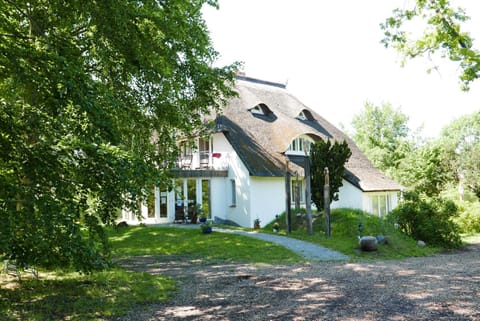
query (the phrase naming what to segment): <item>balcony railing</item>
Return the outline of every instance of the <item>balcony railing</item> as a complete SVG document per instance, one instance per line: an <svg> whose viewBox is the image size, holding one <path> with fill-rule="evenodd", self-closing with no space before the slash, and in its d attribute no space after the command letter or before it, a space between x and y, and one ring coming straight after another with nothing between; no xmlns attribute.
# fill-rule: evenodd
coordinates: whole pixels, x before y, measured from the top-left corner
<svg viewBox="0 0 480 321"><path fill-rule="evenodd" d="M226 170L228 167L228 160L227 162L228 155L216 152L212 153L208 152L196 152L196 153L185 155L181 155L178 159L177 164L177 168L185 170Z"/></svg>

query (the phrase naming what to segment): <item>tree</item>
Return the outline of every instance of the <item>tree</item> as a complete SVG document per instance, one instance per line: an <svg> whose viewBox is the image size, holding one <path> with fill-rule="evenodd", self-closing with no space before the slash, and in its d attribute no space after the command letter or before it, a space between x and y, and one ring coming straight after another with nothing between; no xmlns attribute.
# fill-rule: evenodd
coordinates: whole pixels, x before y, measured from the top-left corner
<svg viewBox="0 0 480 321"><path fill-rule="evenodd" d="M468 90L469 84L480 76L480 52L473 47L473 40L468 33L462 30L462 26L469 18L463 9L453 7L448 0L437 1L429 0L417 0L412 2L412 6L401 9L395 9L392 16L388 18L381 26L385 36L382 42L387 47L392 47L403 55L404 60L424 56L431 57L438 52L442 58L446 57L457 64L461 71L460 80L464 90ZM417 30L420 23L424 23L423 34L415 35L411 30Z"/></svg>
<svg viewBox="0 0 480 321"><path fill-rule="evenodd" d="M347 142L344 141L340 144L337 140L333 143L329 140L325 141L321 140L311 146L310 157L311 169L311 187L312 201L318 209L324 209L324 187L325 183L324 170L327 166L329 170L330 196L330 202L339 199L338 194L339 188L343 185L342 181L345 173L345 165L351 155L351 152Z"/></svg>
<svg viewBox="0 0 480 321"><path fill-rule="evenodd" d="M204 4L217 5L215 0L116 1L0 0L0 185L0 256L16 260L19 265L74 267L79 270L88 271L106 266L108 262L108 250L102 226L114 222L118 208L129 208L135 210L139 201L147 198L150 186L169 182L168 168L177 157L175 136L190 135L204 124L202 115L218 109L224 99L233 94L228 83L233 81L236 65L223 68L210 67L218 54L213 50L200 10Z"/></svg>
<svg viewBox="0 0 480 321"><path fill-rule="evenodd" d="M418 147L410 152L400 163L396 172L396 177L401 184L428 196L428 197L438 196L452 176L449 167L443 156L443 149L440 145L433 143L426 144L428 145Z"/></svg>
<svg viewBox="0 0 480 321"><path fill-rule="evenodd" d="M443 129L439 141L442 145L444 149L443 157L448 163L450 167L450 171L455 174L454 177L464 185L469 188L480 198L480 162L478 161L480 158L480 111L472 114L463 116L455 120L449 125Z"/></svg>
<svg viewBox="0 0 480 321"><path fill-rule="evenodd" d="M390 103L383 103L380 107L376 106L369 102L365 102L364 109L360 114L354 115L352 121L352 125L354 129L353 139L361 150L372 162L375 166L386 173L390 176L395 176L395 172L400 162L411 149L411 144L408 139L409 129L407 125L408 117L398 109L393 109Z"/></svg>

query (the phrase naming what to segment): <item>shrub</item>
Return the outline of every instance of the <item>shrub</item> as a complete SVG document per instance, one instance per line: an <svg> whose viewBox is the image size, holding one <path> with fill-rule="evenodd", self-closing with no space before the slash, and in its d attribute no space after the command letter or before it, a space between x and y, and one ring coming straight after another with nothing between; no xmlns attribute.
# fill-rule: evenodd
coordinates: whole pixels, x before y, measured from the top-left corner
<svg viewBox="0 0 480 321"><path fill-rule="evenodd" d="M459 201L457 203L459 210L459 215L454 220L458 225L460 229L461 233L470 234L480 233L480 202Z"/></svg>
<svg viewBox="0 0 480 321"><path fill-rule="evenodd" d="M404 201L388 215L388 220L397 224L401 231L417 240L422 240L432 245L447 248L453 248L461 245L461 239L459 233L459 229L452 219L458 214L457 207L454 202L437 197L430 198L423 196L416 192L406 192L404 195Z"/></svg>
<svg viewBox="0 0 480 321"><path fill-rule="evenodd" d="M357 209L343 208L339 209L332 209L330 215L330 219L332 235L344 237L351 237L356 240L359 234L358 227L361 222L363 229L362 235L371 235L375 236L379 234L384 234L389 232L385 230L385 225L384 220L378 217ZM307 231L307 218L305 209L302 208L297 210L292 209L292 231ZM326 231L326 223L324 214L321 212L319 213L313 213L313 228L315 232L320 232L322 233ZM273 224L278 221L281 229L286 229L286 224L285 211L277 219L269 223L266 227L269 230L273 228Z"/></svg>

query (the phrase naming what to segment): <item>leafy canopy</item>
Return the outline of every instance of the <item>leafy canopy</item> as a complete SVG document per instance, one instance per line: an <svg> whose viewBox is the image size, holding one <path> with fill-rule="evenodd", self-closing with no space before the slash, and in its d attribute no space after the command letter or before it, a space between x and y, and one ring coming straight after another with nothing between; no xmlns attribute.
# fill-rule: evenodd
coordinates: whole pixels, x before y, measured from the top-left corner
<svg viewBox="0 0 480 321"><path fill-rule="evenodd" d="M393 109L390 103L384 103L380 106L376 106L370 102L366 102L361 113L354 115L351 123L354 130L353 139L362 152L370 159L375 166L390 176L394 176L395 169L398 167L399 163L411 149L411 145L408 139L409 134L408 121L408 116L402 113L400 109Z"/></svg>
<svg viewBox="0 0 480 321"><path fill-rule="evenodd" d="M455 178L462 183L466 187L472 190L479 199L480 196L480 112L476 112L472 114L465 115L455 120L449 125L443 129L439 141L444 150L443 156Z"/></svg>
<svg viewBox="0 0 480 321"><path fill-rule="evenodd" d="M346 170L345 165L351 155L351 151L346 140L341 143L337 141L333 143L329 140L321 140L312 144L310 152L311 176L311 187L312 201L318 209L324 209L324 190L325 180L324 169L327 167L329 171L330 198L330 202L339 199L338 192L340 187L343 185L342 181Z"/></svg>
<svg viewBox="0 0 480 321"><path fill-rule="evenodd" d="M463 90L468 90L469 84L480 76L480 52L474 48L472 37L461 28L469 18L463 9L453 7L449 0L417 0L411 2L402 9L395 9L392 16L388 18L381 26L384 32L383 44L387 47L392 47L403 55L404 60L425 56L432 58L435 54L439 54L441 58L446 58L458 64L458 68L461 72L460 79ZM424 31L418 35L419 29ZM423 22L423 26L419 27Z"/></svg>
<svg viewBox="0 0 480 321"><path fill-rule="evenodd" d="M228 83L233 80L236 65L223 68L211 67L218 54L212 48L201 10L203 4L217 5L215 0L116 1L0 0L0 135L0 255L17 260L18 265L57 266L72 266L85 272L108 264L108 250L101 225L114 222L119 208L137 208L139 200L146 198L149 185L168 182L168 168L176 158L177 150L175 136L190 135L204 126L202 115L218 109L223 99L233 94Z"/></svg>

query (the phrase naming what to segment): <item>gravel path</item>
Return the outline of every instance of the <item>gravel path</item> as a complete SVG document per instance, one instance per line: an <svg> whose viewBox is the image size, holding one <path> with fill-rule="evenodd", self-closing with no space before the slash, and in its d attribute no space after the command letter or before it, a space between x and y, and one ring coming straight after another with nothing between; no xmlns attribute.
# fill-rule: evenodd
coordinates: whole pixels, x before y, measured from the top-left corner
<svg viewBox="0 0 480 321"><path fill-rule="evenodd" d="M247 236L278 244L283 246L301 255L308 260L315 261L349 260L348 256L343 254L321 246L312 243L277 235L260 233L254 231L250 232L237 230L220 229L216 228L213 230L225 233L233 233Z"/></svg>
<svg viewBox="0 0 480 321"><path fill-rule="evenodd" d="M178 292L166 303L143 306L118 320L258 320L344 320L348 321L373 320L405 321L409 320L480 321L480 245L475 245L458 252L421 258L413 258L397 261L384 261L365 263L355 263L342 261L316 262L305 264L277 266L246 264L226 264L204 265L194 261L186 261L179 258L147 256L128 259L120 262L126 269L173 276L179 282Z"/></svg>
<svg viewBox="0 0 480 321"><path fill-rule="evenodd" d="M324 247L312 243L283 236L271 234L262 233L255 231L248 231L218 228L214 227L212 231L216 232L238 234L263 240L269 242L275 243L293 251L310 261L324 261L345 260L349 260L348 256ZM198 225L194 224L167 224L163 225L158 225L158 227L166 227L189 228L198 229Z"/></svg>

